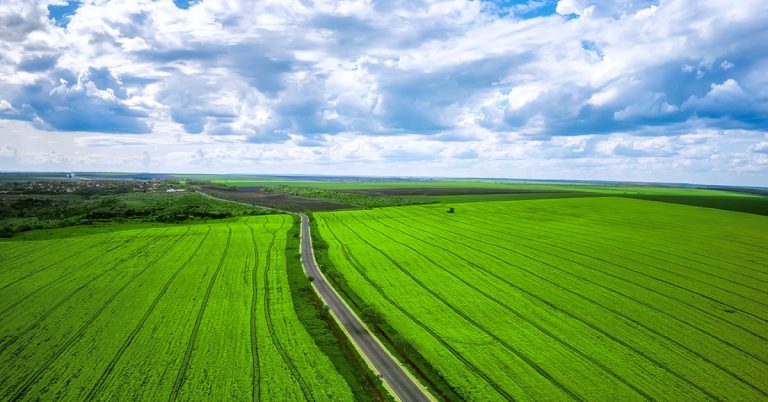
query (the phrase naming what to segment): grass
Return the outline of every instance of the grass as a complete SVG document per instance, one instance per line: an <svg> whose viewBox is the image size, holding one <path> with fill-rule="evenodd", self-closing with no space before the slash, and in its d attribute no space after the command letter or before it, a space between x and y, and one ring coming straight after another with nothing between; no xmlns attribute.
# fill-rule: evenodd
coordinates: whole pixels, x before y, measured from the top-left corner
<svg viewBox="0 0 768 402"><path fill-rule="evenodd" d="M430 374L436 382L443 381L463 399L584 400L696 400L711 399L760 400L768 398L768 290L768 218L757 215L626 198L593 197L456 204L454 214L446 214L447 205L437 205L316 213L317 229L327 245L333 279L376 312L364 316L375 317L391 335L401 338L434 369Z"/></svg>
<svg viewBox="0 0 768 402"><path fill-rule="evenodd" d="M0 393L6 399L81 400L90 399L199 400L354 400L349 380L336 369L339 357L323 354L333 346L322 340L320 348L300 320L308 318L311 305L297 306L292 296L295 268L287 275L287 261L294 259L295 245L287 246L294 218L285 214L188 225L167 225L163 227L112 231L44 240L0 241L0 366Z"/></svg>

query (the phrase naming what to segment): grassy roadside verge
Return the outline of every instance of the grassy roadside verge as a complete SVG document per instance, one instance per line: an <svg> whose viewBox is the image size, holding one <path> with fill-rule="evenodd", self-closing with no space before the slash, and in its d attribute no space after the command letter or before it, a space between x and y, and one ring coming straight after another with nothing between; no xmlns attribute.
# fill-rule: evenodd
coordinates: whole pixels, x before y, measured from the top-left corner
<svg viewBox="0 0 768 402"><path fill-rule="evenodd" d="M294 215L294 224L288 232L288 237L286 247L286 264L289 283L294 303L294 308L299 320L323 353L327 355L336 369L347 382L354 395L356 401L391 401L392 399L384 389L380 379L371 371L326 309L323 303L313 290L301 264L300 255L300 229L299 218Z"/></svg>
<svg viewBox="0 0 768 402"><path fill-rule="evenodd" d="M381 319L382 315L364 302L361 298L352 292L346 284L342 274L336 269L328 256L328 244L319 236L315 221L310 214L311 235L316 260L324 275L341 294L355 312L378 337L391 353L405 366L410 368L412 372L426 385L434 396L446 401L464 400L427 360L423 358L413 346L404 339L385 321Z"/></svg>

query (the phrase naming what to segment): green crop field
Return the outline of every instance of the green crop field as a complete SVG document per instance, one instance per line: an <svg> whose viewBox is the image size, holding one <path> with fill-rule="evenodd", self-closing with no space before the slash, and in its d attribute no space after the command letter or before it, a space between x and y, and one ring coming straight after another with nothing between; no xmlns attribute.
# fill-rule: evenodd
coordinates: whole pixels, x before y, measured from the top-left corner
<svg viewBox="0 0 768 402"><path fill-rule="evenodd" d="M448 391L468 400L642 400L768 400L768 216L627 198L590 197L455 204L455 213L447 213L448 204L315 213L316 226L327 248L326 273L356 301L359 311L379 322L368 322L404 342L433 368L434 376L448 385Z"/></svg>
<svg viewBox="0 0 768 402"><path fill-rule="evenodd" d="M271 215L205 224L170 226L96 233L78 236L76 229L67 229L69 236L44 240L0 241L0 394L3 400L265 400L350 400L354 397L347 382L312 339L297 316L286 270L286 247L294 218L287 215Z"/></svg>

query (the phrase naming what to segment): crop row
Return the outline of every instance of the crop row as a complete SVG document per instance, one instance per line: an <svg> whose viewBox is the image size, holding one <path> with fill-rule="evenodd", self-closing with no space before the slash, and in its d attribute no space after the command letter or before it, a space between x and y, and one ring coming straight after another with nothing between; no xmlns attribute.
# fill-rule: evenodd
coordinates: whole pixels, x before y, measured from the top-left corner
<svg viewBox="0 0 768 402"><path fill-rule="evenodd" d="M0 393L9 399L58 399L67 400L121 399L142 400L173 399L258 400L352 400L349 387L324 354L314 344L296 316L287 279L285 247L292 216L272 215L222 223L123 231L58 240L19 242L0 242L3 263L0 277L14 283L0 290L0 363L4 368L0 374Z"/></svg>
<svg viewBox="0 0 768 402"><path fill-rule="evenodd" d="M444 379L468 399L486 399L490 395L518 399L762 399L768 397L764 380L768 374L765 309L768 296L758 285L764 268L754 260L760 257L759 246L767 241L756 234L768 227L767 219L744 219L742 214L673 205L669 217L664 215L664 204L608 198L462 204L455 214L446 214L442 205L316 214L319 230L329 245L329 255L350 290L379 310L385 321L437 369ZM701 228L693 239L681 237L676 241L696 248L695 258L681 246L664 247L665 241L687 218ZM730 214L733 225L708 228L702 222L726 222ZM722 249L727 249L735 265L721 263ZM648 242L661 251L649 252L642 246ZM668 228L661 235L647 228Z"/></svg>

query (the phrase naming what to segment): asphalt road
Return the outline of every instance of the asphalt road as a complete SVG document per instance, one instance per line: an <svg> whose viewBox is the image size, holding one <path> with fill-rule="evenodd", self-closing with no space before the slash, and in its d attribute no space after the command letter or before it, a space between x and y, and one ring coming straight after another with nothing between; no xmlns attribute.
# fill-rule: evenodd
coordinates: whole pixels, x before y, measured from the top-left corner
<svg viewBox="0 0 768 402"><path fill-rule="evenodd" d="M299 214L301 218L301 251L303 264L308 274L314 278L313 285L317 292L341 323L351 337L353 342L360 348L370 362L374 365L376 370L402 401L430 401L430 399L396 361L394 357L384 348L350 310L320 272L316 264L312 247L308 217L304 214Z"/></svg>

